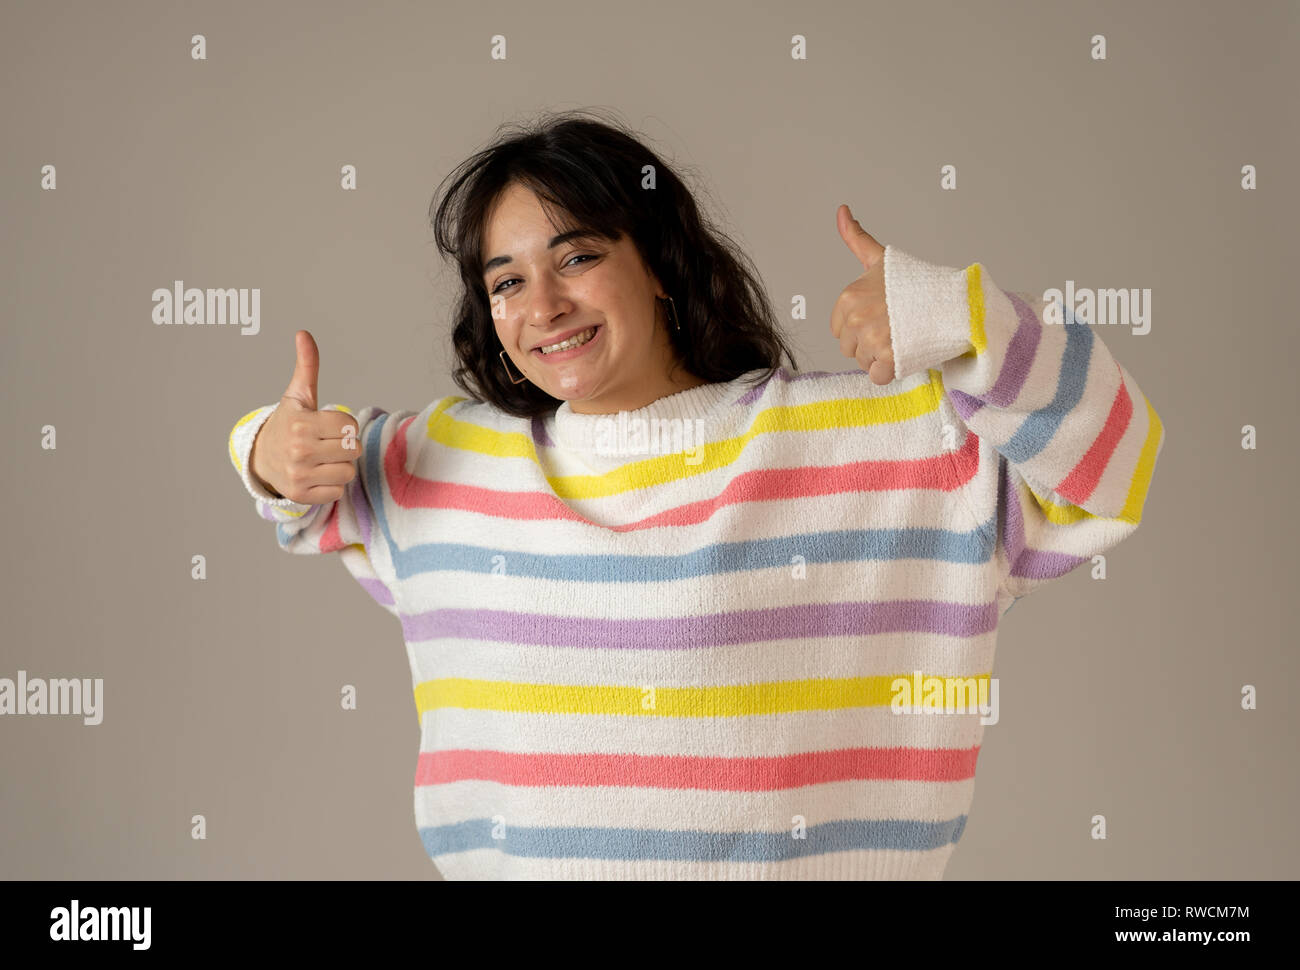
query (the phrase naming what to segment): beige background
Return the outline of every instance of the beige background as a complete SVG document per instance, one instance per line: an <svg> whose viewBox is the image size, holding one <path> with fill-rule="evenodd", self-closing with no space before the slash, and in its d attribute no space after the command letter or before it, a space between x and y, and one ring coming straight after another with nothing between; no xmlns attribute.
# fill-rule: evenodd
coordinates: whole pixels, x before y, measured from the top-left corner
<svg viewBox="0 0 1300 970"><path fill-rule="evenodd" d="M1112 554L1104 583L1081 569L1019 602L1004 622L997 658L1002 722L985 730L971 816L946 878L1294 878L1300 875L1297 813L1296 433L1297 3L664 3L645 3L374 4L3 3L3 216L4 539L2 676L105 677L104 722L22 716L0 718L0 875L12 878L438 878L415 831L411 792L419 734L400 626L369 599L335 558L283 554L230 467L225 436L242 413L278 399L293 370L293 330L308 327L321 346L321 401L415 409L454 389L446 352L452 274L440 265L425 215L437 181L506 122L548 107L611 106L692 176L702 202L753 256L780 314L795 292L809 295L809 320L790 323L804 369L850 369L827 329L832 302L858 272L834 225L841 201L881 240L947 266L981 261L1005 290L1064 286L1151 288L1153 327L1141 340L1121 326L1097 331L1154 403L1168 430L1141 530ZM263 331L153 325L151 291L179 279L198 287L261 287ZM359 191L340 191L339 167L358 165ZM939 167L957 165L958 191L939 191ZM358 686L360 710L339 710L342 684ZM1258 686L1259 710L1240 710L1241 684ZM492 34L507 35L507 61L488 59ZM1241 165L1258 166L1258 191L1240 189ZM793 33L807 35L809 60L789 58ZM207 36L207 61L189 59L192 34ZM58 190L39 190L44 164L57 165ZM1089 839L1093 814L1107 816L1109 839ZM1258 427L1258 451L1239 447L1242 425ZM190 839L190 817L207 816L208 840ZM39 448L42 425L57 426L57 451ZM1108 38L1108 60L1089 58L1094 33ZM207 556L208 579L190 579L192 555Z"/></svg>

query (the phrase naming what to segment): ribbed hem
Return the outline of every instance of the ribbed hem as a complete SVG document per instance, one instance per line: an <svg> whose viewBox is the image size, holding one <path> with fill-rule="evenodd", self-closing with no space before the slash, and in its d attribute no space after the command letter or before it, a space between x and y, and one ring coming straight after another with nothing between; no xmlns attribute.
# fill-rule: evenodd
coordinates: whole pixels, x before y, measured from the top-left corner
<svg viewBox="0 0 1300 970"><path fill-rule="evenodd" d="M287 498L276 498L256 481L251 472L249 459L253 444L260 429L279 406L279 403L259 408L234 428L230 436L230 446L241 478L248 493L259 502L271 507L295 513L302 513L313 507L309 504L296 502ZM337 410L352 413L346 406L330 404L318 410Z"/></svg>
<svg viewBox="0 0 1300 970"><path fill-rule="evenodd" d="M943 363L971 349L969 303L965 271L926 262L887 245L884 256L886 298L896 381Z"/></svg>
<svg viewBox="0 0 1300 970"><path fill-rule="evenodd" d="M446 880L561 881L940 881L956 843L925 851L899 850L864 850L830 853L777 863L710 862L700 863L659 860L552 859L513 859L492 848L436 857L432 860Z"/></svg>
<svg viewBox="0 0 1300 970"><path fill-rule="evenodd" d="M235 455L240 476L248 493L256 500L267 505L292 511L302 511L309 507L285 498L276 498L256 481L251 472L249 458L253 444L260 429L279 406L275 404L261 407L255 411L251 417L236 427L231 434L231 448Z"/></svg>

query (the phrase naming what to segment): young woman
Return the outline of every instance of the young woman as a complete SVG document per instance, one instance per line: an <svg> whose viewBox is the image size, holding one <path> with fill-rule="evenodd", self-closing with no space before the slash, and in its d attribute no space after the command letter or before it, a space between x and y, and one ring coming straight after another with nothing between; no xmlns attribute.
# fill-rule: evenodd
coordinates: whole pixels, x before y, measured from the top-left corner
<svg viewBox="0 0 1300 970"><path fill-rule="evenodd" d="M280 402L249 412L230 433L230 457L282 547L291 552L338 552L353 576L402 624L421 727L414 816L426 851L447 878L939 878L966 822L988 701L998 621L1014 599L1114 546L1137 528L1164 429L1134 380L1086 325L1052 325L1038 301L1000 290L981 264L949 269L881 245L840 207L837 229L863 270L836 301L829 329L856 370L799 373L766 296L743 255L705 219L673 169L619 124L565 113L513 134L470 158L441 186L431 214L439 248L458 262L463 284L455 319L456 383L466 392L413 411L317 409L318 346L300 330L295 373Z"/></svg>

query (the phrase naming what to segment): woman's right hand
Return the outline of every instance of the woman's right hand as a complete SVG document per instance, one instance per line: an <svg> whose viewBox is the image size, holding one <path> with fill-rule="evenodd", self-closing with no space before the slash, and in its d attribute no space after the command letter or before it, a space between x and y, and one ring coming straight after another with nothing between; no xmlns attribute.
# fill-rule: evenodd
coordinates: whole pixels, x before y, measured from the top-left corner
<svg viewBox="0 0 1300 970"><path fill-rule="evenodd" d="M357 476L355 462L360 454L357 438L357 420L343 411L317 411L318 348L309 331L301 330L295 334L297 359L292 379L279 404L259 430L250 454L250 470L264 487L281 496L303 504L318 505L334 502L342 496L345 486Z"/></svg>

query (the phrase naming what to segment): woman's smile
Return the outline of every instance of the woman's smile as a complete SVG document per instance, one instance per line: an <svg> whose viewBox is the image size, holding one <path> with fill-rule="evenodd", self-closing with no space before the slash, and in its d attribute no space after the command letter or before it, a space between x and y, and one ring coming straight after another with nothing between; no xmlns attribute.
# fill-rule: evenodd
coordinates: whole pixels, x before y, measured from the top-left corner
<svg viewBox="0 0 1300 970"><path fill-rule="evenodd" d="M594 325L567 338L534 348L530 353L535 357L550 362L572 359L582 354L595 343L604 329L602 325Z"/></svg>

